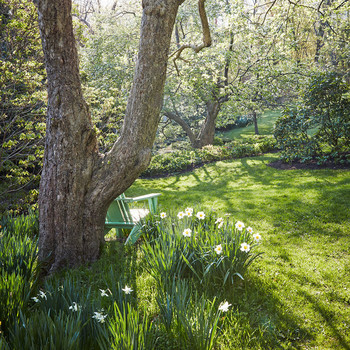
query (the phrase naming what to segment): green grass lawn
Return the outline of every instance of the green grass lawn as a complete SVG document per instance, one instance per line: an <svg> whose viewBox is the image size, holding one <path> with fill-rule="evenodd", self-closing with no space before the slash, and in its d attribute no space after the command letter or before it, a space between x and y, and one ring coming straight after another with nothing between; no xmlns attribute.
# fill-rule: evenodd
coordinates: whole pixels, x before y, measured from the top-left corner
<svg viewBox="0 0 350 350"><path fill-rule="evenodd" d="M277 170L266 165L279 156L276 155L269 154L261 157L246 158L207 165L190 173L164 178L148 180L137 180L126 193L130 195L139 195L154 192L162 193L160 200L160 210L184 210L188 205L207 211L211 208L219 213L228 213L233 220L239 220L250 226L264 238L260 249L264 253L261 259L253 264L244 282L233 288L232 294L233 302L236 312L245 315L244 320L250 323L249 333L259 326L274 336L274 345L263 345L258 339L245 348L270 348L335 349L350 349L350 209L350 173L346 170ZM240 348L235 341L234 331L222 348L229 349Z"/></svg>
<svg viewBox="0 0 350 350"><path fill-rule="evenodd" d="M278 109L273 111L265 111L258 119L258 126L260 135L269 135L273 134L275 120L279 117L281 112ZM228 131L222 132L217 132L217 136L226 139L234 140L243 139L250 136L255 135L254 125L251 124L246 127L240 128L236 128Z"/></svg>

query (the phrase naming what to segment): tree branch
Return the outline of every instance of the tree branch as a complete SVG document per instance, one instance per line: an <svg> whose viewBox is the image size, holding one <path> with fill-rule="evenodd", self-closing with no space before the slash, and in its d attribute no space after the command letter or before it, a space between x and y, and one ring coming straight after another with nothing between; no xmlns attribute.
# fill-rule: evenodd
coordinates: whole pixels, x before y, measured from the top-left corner
<svg viewBox="0 0 350 350"><path fill-rule="evenodd" d="M171 54L169 58L175 55L174 59L173 57L173 62L175 66L176 70L179 76L179 71L176 62L176 60L180 59L184 59L180 57L182 52L186 49L190 48L196 53L197 53L206 47L210 47L212 43L208 19L205 9L205 1L207 0L198 0L198 8L201 21L203 37L203 43L198 45L190 44L186 44L182 45L179 49L172 54Z"/></svg>

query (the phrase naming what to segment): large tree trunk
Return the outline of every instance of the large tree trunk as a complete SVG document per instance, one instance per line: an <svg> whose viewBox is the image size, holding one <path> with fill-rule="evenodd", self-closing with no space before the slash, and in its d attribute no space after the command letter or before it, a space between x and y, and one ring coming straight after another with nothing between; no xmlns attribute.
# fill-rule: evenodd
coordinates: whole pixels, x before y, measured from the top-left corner
<svg viewBox="0 0 350 350"><path fill-rule="evenodd" d="M144 0L138 61L135 71L134 83L129 97L124 126L119 139L107 155L98 154L97 139L91 123L90 114L82 95L78 67L78 60L73 33L71 11L71 0L37 0L39 20L48 79L48 100L47 131L44 162L40 186L39 205L40 234L39 239L39 258L48 262L47 268L52 271L65 266L73 266L86 262L91 262L98 258L103 240L103 231L106 212L110 203L116 196L125 191L148 165L157 128L162 99L171 36L178 7L184 0Z"/></svg>
<svg viewBox="0 0 350 350"><path fill-rule="evenodd" d="M217 101L211 101L207 102L207 115L205 120L201 127L200 131L196 140L196 148L201 148L207 145L212 145L214 140L215 132L216 121L218 114L220 110L220 103Z"/></svg>

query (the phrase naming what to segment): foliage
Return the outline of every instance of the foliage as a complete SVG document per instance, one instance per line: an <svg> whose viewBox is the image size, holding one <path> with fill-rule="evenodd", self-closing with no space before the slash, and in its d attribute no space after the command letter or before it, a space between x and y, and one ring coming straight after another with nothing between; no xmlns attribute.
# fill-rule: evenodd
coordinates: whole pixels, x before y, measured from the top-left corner
<svg viewBox="0 0 350 350"><path fill-rule="evenodd" d="M320 163L325 159L332 158L339 161L344 157L343 152L348 151L350 144L350 111L349 86L346 82L344 76L334 72L328 72L313 76L311 82L305 89L300 107L292 109L285 109L281 117L277 120L275 130L275 136L282 151L281 158L285 161L299 160L306 161L316 158Z"/></svg>
<svg viewBox="0 0 350 350"><path fill-rule="evenodd" d="M1 40L0 73L1 96L0 103L0 138L2 142L0 149L0 178L3 185L0 189L2 196L6 195L6 200L10 201L9 194L22 188L33 189L38 185L40 169L42 164L43 150L42 138L45 132L45 102L44 82L45 78L43 58L35 6L31 1L7 0L0 0L0 36ZM35 198L36 191L28 195ZM28 200L33 201L32 197Z"/></svg>
<svg viewBox="0 0 350 350"><path fill-rule="evenodd" d="M135 60L134 60L137 53L139 18L132 17L131 13L125 17L115 18L116 14L105 12L100 13L94 13L92 17L92 27L94 31L86 36L84 46L80 48L80 66L85 98L86 98L89 105L93 121L99 132L99 140L101 149L106 150L116 141L124 116L126 107L127 99L132 83Z"/></svg>
<svg viewBox="0 0 350 350"><path fill-rule="evenodd" d="M0 319L1 321L0 328L6 336L9 334L10 325L19 320L22 310L25 310L30 297L38 279L39 271L37 264L37 239L32 232L33 225L23 225L23 222L35 222L35 216L31 214L32 218L28 220L23 220L19 219L19 224L15 218L8 218L4 226L0 228Z"/></svg>
<svg viewBox="0 0 350 350"><path fill-rule="evenodd" d="M238 229L222 218L215 217L214 213L209 212L200 217L201 212L192 213L189 208L185 212L178 212L178 219L173 215L168 215L159 222L156 233L153 232L152 237L149 236L149 230L144 231L148 235L142 248L145 256L145 268L156 280L161 289L171 285L172 280L187 277L195 278L202 284L204 289L208 290L209 286L216 287L222 287L227 283L233 284L235 275L242 278L247 268L258 255L253 253L255 245L254 240L246 229ZM241 249L243 243L247 243L249 247L247 252ZM185 236L186 230L189 230L189 236ZM220 251L215 251L216 247L220 247Z"/></svg>
<svg viewBox="0 0 350 350"><path fill-rule="evenodd" d="M248 140L239 142L233 141L220 146L206 146L201 149L189 150L179 150L169 153L157 154L153 157L149 166L141 175L141 177L155 176L169 174L177 172L189 170L197 166L210 162L221 160L251 156L268 152L274 149L275 145L275 141L272 137L254 136Z"/></svg>
<svg viewBox="0 0 350 350"><path fill-rule="evenodd" d="M141 319L139 312L129 304L123 306L122 311L116 302L114 305L114 313L111 320L109 322L109 335L106 331L102 336L101 334L99 341L101 349L126 350L154 349L156 340L152 324L147 315Z"/></svg>

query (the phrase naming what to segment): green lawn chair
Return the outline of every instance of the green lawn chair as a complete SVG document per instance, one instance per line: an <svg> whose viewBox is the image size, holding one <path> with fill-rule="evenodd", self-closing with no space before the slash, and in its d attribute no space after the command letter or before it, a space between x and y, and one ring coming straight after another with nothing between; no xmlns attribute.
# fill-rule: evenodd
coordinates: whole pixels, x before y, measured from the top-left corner
<svg viewBox="0 0 350 350"><path fill-rule="evenodd" d="M126 244L134 244L141 235L141 231L140 220L150 213L154 214L157 211L158 197L161 193L155 193L132 198L130 197L126 197L123 193L113 201L108 209L105 222L105 235L113 228L115 227L117 236L121 236L121 229L130 229L131 231L125 243ZM129 203L132 203L147 200L149 209L130 209Z"/></svg>

